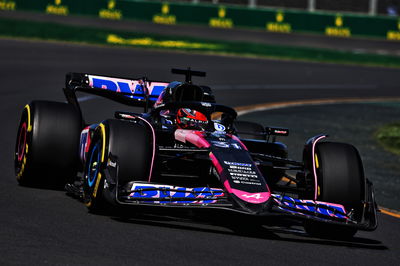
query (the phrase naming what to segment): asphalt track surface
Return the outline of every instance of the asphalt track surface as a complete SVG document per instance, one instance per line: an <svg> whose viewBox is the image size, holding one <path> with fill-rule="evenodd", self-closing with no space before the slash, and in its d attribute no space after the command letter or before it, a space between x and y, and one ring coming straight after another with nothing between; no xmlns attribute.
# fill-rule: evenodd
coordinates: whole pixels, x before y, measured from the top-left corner
<svg viewBox="0 0 400 266"><path fill-rule="evenodd" d="M398 265L400 261L400 219L379 214L379 228L373 232L359 232L352 241L325 240L307 237L299 226L289 228L270 226L259 228L224 214L205 214L183 213L171 210L167 216L132 210L132 214L125 217L110 215L96 215L88 213L83 204L59 191L19 187L14 177L13 164L14 143L20 113L24 105L32 99L63 100L62 90L65 73L69 71L95 73L133 77L145 75L152 79L170 80L177 78L169 73L169 68L190 66L195 69L208 71L208 75L202 82L215 88L216 96L220 103L238 106L268 102L309 99L363 97L399 97L398 79L400 70L392 69L283 61L174 53L124 48L110 48L69 44L1 39L0 44L0 117L2 124L0 143L0 169L2 184L0 188L0 265L146 265L263 265L267 264L278 265ZM85 101L91 117L112 117L114 108L97 99Z"/></svg>

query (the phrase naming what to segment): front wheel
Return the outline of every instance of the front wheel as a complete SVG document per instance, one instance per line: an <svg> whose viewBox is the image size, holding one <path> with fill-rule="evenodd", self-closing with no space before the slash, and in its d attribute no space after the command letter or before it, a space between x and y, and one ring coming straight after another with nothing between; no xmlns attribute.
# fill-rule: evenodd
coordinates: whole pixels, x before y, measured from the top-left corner
<svg viewBox="0 0 400 266"><path fill-rule="evenodd" d="M152 137L149 130L145 124L110 119L102 122L97 128L93 136L89 150L84 172L84 202L90 211L96 211L102 209L107 202L113 203L115 193L115 189L120 189L116 186L117 182L121 187L132 181L149 181L152 165L151 165L154 149L152 146ZM116 158L118 165L118 180L105 180L105 170L108 164L114 164Z"/></svg>
<svg viewBox="0 0 400 266"><path fill-rule="evenodd" d="M365 187L366 181L364 175L362 162L359 154L356 148L350 144L329 142L322 142L316 144L315 165L318 183L317 200L327 202L340 204L344 206L347 212L352 212L354 220L360 220L362 216L363 202L365 199ZM338 225L332 225L311 221L306 221L305 226L306 232L314 236L336 238L350 238L357 232L357 228L346 227Z"/></svg>

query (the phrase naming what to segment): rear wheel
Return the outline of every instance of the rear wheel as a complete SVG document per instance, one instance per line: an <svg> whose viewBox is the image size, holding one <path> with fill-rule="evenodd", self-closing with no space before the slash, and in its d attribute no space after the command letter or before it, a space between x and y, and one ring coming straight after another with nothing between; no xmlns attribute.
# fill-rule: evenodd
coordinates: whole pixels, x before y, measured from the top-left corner
<svg viewBox="0 0 400 266"><path fill-rule="evenodd" d="M115 196L115 190L116 179L113 183L105 181L104 171L108 162L117 159L118 165L118 185L123 186L130 181L148 181L149 177L153 151L152 142L151 144L152 137L147 127L139 123L116 120L111 120L103 121L97 128L93 137L86 162L84 173L84 200L87 207L92 211L96 211L102 209L106 203L105 198L107 193L113 193ZM105 187L107 191L103 191ZM107 198L112 200L112 197Z"/></svg>
<svg viewBox="0 0 400 266"><path fill-rule="evenodd" d="M317 200L327 202L340 204L344 206L347 212L352 210L354 214L353 218L357 220L361 219L362 213L362 203L365 198L365 180L361 158L356 148L350 144L327 142L317 143L316 150L315 164L318 180ZM305 229L309 234L320 237L339 238L348 238L353 236L357 232L356 228L347 227L336 225L332 225L311 221L305 222Z"/></svg>
<svg viewBox="0 0 400 266"><path fill-rule="evenodd" d="M34 101L24 107L21 118L17 135L15 149L14 166L17 180L21 185L38 186L62 186L69 180L75 177L79 166L78 153L80 134L82 124L80 114L72 105L65 103L41 101Z"/></svg>

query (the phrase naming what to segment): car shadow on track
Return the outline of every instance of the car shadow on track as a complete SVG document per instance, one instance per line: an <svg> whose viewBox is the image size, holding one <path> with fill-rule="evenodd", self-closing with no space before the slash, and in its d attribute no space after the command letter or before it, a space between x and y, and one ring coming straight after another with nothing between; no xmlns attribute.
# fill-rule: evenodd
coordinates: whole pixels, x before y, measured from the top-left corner
<svg viewBox="0 0 400 266"><path fill-rule="evenodd" d="M335 239L323 239L311 237L305 233L300 222L277 217L260 220L260 218L218 210L177 210L169 208L157 208L149 211L145 208L135 207L132 208L114 211L108 214L112 219L119 222L161 227L173 229L185 230L209 233L233 235L252 238L270 240L283 241L308 244L313 244L335 246L342 246L355 248L377 250L387 250L388 248L381 241L356 236L350 239L343 240Z"/></svg>

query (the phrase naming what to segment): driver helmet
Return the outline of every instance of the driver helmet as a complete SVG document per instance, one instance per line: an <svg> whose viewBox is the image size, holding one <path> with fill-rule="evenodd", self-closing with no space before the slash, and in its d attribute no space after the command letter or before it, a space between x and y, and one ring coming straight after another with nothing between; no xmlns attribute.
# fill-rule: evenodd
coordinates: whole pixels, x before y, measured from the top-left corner
<svg viewBox="0 0 400 266"><path fill-rule="evenodd" d="M205 130L205 129L208 124L208 120L206 116L202 113L198 111L187 108L181 108L177 110L176 121L178 128L184 129L201 130Z"/></svg>

